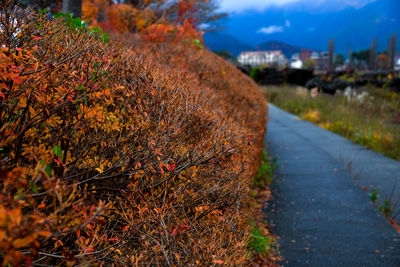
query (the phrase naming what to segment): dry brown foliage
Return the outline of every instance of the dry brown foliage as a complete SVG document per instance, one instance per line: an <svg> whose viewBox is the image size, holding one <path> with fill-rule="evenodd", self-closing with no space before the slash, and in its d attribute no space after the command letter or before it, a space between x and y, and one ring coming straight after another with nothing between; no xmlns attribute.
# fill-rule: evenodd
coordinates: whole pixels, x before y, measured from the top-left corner
<svg viewBox="0 0 400 267"><path fill-rule="evenodd" d="M32 13L28 14L7 5L7 1L0 5L0 90L0 258L3 264L49 265L94 263L115 264L187 265L242 264L248 261L247 243L249 235L248 216L245 208L249 202L248 191L258 166L266 122L266 102L256 84L230 64L198 45L179 40L171 40L167 43L150 43L137 36L119 36L117 41L106 44L83 31L69 29L60 21L51 21Z"/></svg>

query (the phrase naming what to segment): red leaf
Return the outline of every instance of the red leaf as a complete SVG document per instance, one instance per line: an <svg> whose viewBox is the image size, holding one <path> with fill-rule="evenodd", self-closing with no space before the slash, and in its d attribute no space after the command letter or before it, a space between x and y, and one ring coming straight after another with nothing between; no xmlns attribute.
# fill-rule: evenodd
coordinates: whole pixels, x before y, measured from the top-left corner
<svg viewBox="0 0 400 267"><path fill-rule="evenodd" d="M224 262L225 261L219 260L214 260L213 262L217 264L218 264L222 265Z"/></svg>
<svg viewBox="0 0 400 267"><path fill-rule="evenodd" d="M163 165L163 164L164 163L160 162L159 166L162 174L164 174Z"/></svg>
<svg viewBox="0 0 400 267"><path fill-rule="evenodd" d="M179 227L175 227L171 233L172 236L176 235L178 228Z"/></svg>

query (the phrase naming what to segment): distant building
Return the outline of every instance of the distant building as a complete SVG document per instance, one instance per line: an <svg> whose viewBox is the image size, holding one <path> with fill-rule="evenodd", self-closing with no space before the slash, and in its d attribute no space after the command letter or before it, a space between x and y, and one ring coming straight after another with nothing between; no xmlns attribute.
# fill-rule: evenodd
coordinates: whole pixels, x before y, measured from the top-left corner
<svg viewBox="0 0 400 267"><path fill-rule="evenodd" d="M303 62L300 58L300 54L298 53L294 53L296 54L292 54L290 62L290 68L299 69L301 69L303 66Z"/></svg>
<svg viewBox="0 0 400 267"><path fill-rule="evenodd" d="M303 62L311 57L312 52L311 50L307 50L303 49L303 51L302 49L299 55L299 59Z"/></svg>
<svg viewBox="0 0 400 267"><path fill-rule="evenodd" d="M315 69L318 70L327 70L329 67L329 57L328 52L319 52L308 50L303 50L298 54L293 54L291 58L291 61L290 66L293 68L302 68L303 64L306 60L311 59L315 62Z"/></svg>
<svg viewBox="0 0 400 267"><path fill-rule="evenodd" d="M395 63L395 67L394 65L395 70L400 70L400 56L398 56L397 58L396 56Z"/></svg>
<svg viewBox="0 0 400 267"><path fill-rule="evenodd" d="M243 52L238 56L238 62L243 65L258 66L265 64L267 65L271 65L282 66L286 65L288 61L284 54L283 54L281 50L275 50L273 51L265 51Z"/></svg>
<svg viewBox="0 0 400 267"><path fill-rule="evenodd" d="M316 64L316 69L319 70L328 70L329 68L329 56L328 52L313 52L310 58L314 60Z"/></svg>
<svg viewBox="0 0 400 267"><path fill-rule="evenodd" d="M291 61L290 66L291 68L296 69L301 69L303 67L303 63L302 61L298 59L298 60Z"/></svg>
<svg viewBox="0 0 400 267"><path fill-rule="evenodd" d="M294 53L293 55L292 53L291 60L293 61L300 60L300 54L298 53Z"/></svg>

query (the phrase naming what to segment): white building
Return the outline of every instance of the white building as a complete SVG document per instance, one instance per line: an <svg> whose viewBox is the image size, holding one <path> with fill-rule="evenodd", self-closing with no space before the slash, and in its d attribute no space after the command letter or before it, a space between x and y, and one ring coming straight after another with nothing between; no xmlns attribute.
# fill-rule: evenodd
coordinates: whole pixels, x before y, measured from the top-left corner
<svg viewBox="0 0 400 267"><path fill-rule="evenodd" d="M303 66L303 62L299 59L291 61L290 66L292 68L297 69L301 69Z"/></svg>
<svg viewBox="0 0 400 267"><path fill-rule="evenodd" d="M395 69L396 70L400 70L400 57L399 57L397 59L396 57L395 63L395 67L394 65Z"/></svg>
<svg viewBox="0 0 400 267"><path fill-rule="evenodd" d="M301 69L303 65L303 63L301 59L300 60L300 55L299 53L295 53L294 55L293 53L290 61L290 68L299 69Z"/></svg>
<svg viewBox="0 0 400 267"><path fill-rule="evenodd" d="M238 57L238 62L243 65L258 66L263 64L272 65L284 66L288 61L284 54L279 50L275 50L277 51L264 51L246 52L242 52Z"/></svg>

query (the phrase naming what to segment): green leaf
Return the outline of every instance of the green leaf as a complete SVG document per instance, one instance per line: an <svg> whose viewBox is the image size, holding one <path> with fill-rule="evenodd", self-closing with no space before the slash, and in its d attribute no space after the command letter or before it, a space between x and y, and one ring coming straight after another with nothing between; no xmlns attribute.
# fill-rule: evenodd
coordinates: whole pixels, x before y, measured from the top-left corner
<svg viewBox="0 0 400 267"><path fill-rule="evenodd" d="M201 48L202 50L203 46L200 41L201 40L195 39L193 39L192 42L192 44L194 44L200 48Z"/></svg>
<svg viewBox="0 0 400 267"><path fill-rule="evenodd" d="M56 155L62 160L62 152L61 148L57 145L56 144L53 148L53 153Z"/></svg>
<svg viewBox="0 0 400 267"><path fill-rule="evenodd" d="M50 165L48 164L46 165L44 170L46 174L50 177L51 177L51 170L52 170Z"/></svg>
<svg viewBox="0 0 400 267"><path fill-rule="evenodd" d="M87 107L87 94L85 90L84 92L84 98L85 104Z"/></svg>
<svg viewBox="0 0 400 267"><path fill-rule="evenodd" d="M47 15L47 10L45 9L41 9L40 11L39 9L39 13L42 17L43 16Z"/></svg>

